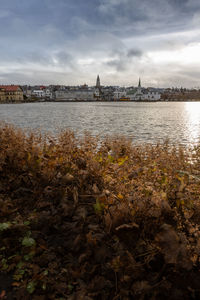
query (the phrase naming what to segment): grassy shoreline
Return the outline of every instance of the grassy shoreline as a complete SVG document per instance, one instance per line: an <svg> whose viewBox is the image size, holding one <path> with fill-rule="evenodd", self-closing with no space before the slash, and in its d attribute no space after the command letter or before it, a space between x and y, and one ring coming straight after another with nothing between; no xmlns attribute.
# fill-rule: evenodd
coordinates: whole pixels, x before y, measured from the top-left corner
<svg viewBox="0 0 200 300"><path fill-rule="evenodd" d="M33 133L28 134L9 125L0 125L0 237L1 241L0 252L0 291L1 299L143 299L199 299L200 295L199 283L200 273L200 146L189 148L171 146L166 144L133 146L130 140L123 137L104 139L100 147L97 139L87 136L77 139L72 132L63 132L54 139Z"/></svg>

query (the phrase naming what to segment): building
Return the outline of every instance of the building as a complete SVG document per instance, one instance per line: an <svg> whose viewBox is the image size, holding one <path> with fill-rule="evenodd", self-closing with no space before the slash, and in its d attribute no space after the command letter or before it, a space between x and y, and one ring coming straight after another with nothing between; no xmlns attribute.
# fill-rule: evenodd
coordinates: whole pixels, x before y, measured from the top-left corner
<svg viewBox="0 0 200 300"><path fill-rule="evenodd" d="M32 91L32 95L38 98L44 98L45 96L45 90L44 92L41 88L40 90L34 90Z"/></svg>
<svg viewBox="0 0 200 300"><path fill-rule="evenodd" d="M60 89L56 91L55 92L55 97L57 101L82 101L80 100L86 101L90 101L94 100L94 90L92 89L86 88L88 89L83 89L79 88L81 89Z"/></svg>
<svg viewBox="0 0 200 300"><path fill-rule="evenodd" d="M0 102L6 102L6 96L5 89L4 88L0 88Z"/></svg>
<svg viewBox="0 0 200 300"><path fill-rule="evenodd" d="M115 101L122 99L125 99L127 96L126 90L123 88L119 88L115 90L113 94L113 97Z"/></svg>
<svg viewBox="0 0 200 300"><path fill-rule="evenodd" d="M22 88L23 91L23 95L24 93L25 98L31 98L32 91L31 86L25 85L20 87Z"/></svg>
<svg viewBox="0 0 200 300"><path fill-rule="evenodd" d="M53 94L51 90L49 89L51 88L47 88L43 91L45 91L45 98L50 99L54 98L53 97Z"/></svg>
<svg viewBox="0 0 200 300"><path fill-rule="evenodd" d="M20 102L24 100L23 93L23 91L21 87L17 85L0 85L0 102Z"/></svg>
<svg viewBox="0 0 200 300"><path fill-rule="evenodd" d="M95 87L87 87L89 86L85 84L77 87L61 87L55 91L55 99L58 101L89 101L102 100L104 95L103 91L102 93L102 88L100 82L100 78L98 74ZM108 97L109 99L110 95L107 90L106 97Z"/></svg>
<svg viewBox="0 0 200 300"><path fill-rule="evenodd" d="M155 89L153 88L148 88L146 89L141 87L141 80L139 77L139 81L138 86L136 92L130 95L130 100L135 101L159 101L161 97L160 93Z"/></svg>
<svg viewBox="0 0 200 300"><path fill-rule="evenodd" d="M154 101L159 101L161 99L161 95L160 92L155 89L151 88L149 88L145 90L147 91L145 92L144 93L144 98L145 100Z"/></svg>

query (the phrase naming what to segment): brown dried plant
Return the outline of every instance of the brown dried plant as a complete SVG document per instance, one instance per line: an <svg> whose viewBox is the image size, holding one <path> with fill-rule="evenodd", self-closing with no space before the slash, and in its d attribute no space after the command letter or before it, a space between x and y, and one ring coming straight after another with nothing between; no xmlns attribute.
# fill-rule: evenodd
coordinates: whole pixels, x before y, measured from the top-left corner
<svg viewBox="0 0 200 300"><path fill-rule="evenodd" d="M200 299L199 283L200 249L200 172L199 163L200 145L192 147L172 146L167 142L156 145L136 145L126 138L118 136L101 140L92 137L87 134L82 138L77 138L73 132L64 131L55 137L45 136L39 133L24 131L2 123L0 127L0 250L0 298L17 299L179 299Z"/></svg>

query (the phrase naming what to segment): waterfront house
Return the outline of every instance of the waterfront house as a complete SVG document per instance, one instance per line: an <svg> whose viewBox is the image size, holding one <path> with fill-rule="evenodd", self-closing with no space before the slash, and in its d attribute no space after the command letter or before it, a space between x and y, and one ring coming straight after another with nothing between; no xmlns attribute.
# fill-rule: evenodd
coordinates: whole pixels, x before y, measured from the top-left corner
<svg viewBox="0 0 200 300"><path fill-rule="evenodd" d="M17 85L0 85L0 102L19 102L23 101L24 97L23 96L23 91L21 87Z"/></svg>
<svg viewBox="0 0 200 300"><path fill-rule="evenodd" d="M6 96L5 89L4 88L0 88L0 102L6 102Z"/></svg>
<svg viewBox="0 0 200 300"><path fill-rule="evenodd" d="M38 98L44 98L45 96L45 91L44 91L41 89L37 90L33 90L32 92L32 95Z"/></svg>

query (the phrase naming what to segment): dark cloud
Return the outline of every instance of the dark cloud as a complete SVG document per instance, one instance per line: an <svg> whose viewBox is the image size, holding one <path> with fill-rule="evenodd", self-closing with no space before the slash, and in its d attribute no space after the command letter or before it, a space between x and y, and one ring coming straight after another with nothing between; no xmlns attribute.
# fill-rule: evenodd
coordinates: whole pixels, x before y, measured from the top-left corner
<svg viewBox="0 0 200 300"><path fill-rule="evenodd" d="M117 70L115 71L123 72L132 67L132 63L136 62L135 61L135 60L139 60L142 56L143 54L141 50L137 49L129 49L131 50L121 51L119 50L112 53L111 56L114 57L106 62L106 65L115 69Z"/></svg>
<svg viewBox="0 0 200 300"><path fill-rule="evenodd" d="M142 55L142 51L137 49L130 49L127 54L127 57L131 57L129 58L136 57L141 57Z"/></svg>
<svg viewBox="0 0 200 300"><path fill-rule="evenodd" d="M126 70L127 68L127 62L122 59L118 58L119 59L113 59L107 62L106 65L113 68L115 70L119 72L122 72Z"/></svg>
<svg viewBox="0 0 200 300"><path fill-rule="evenodd" d="M192 6L195 1L180 0L142 0L144 1L136 0L103 0L99 8L100 12L105 18L109 19L111 24L111 29L121 35L122 34L128 36L141 34L146 35L150 33L172 32L175 30L184 30L188 26L189 26L194 14L200 9L200 5Z"/></svg>

